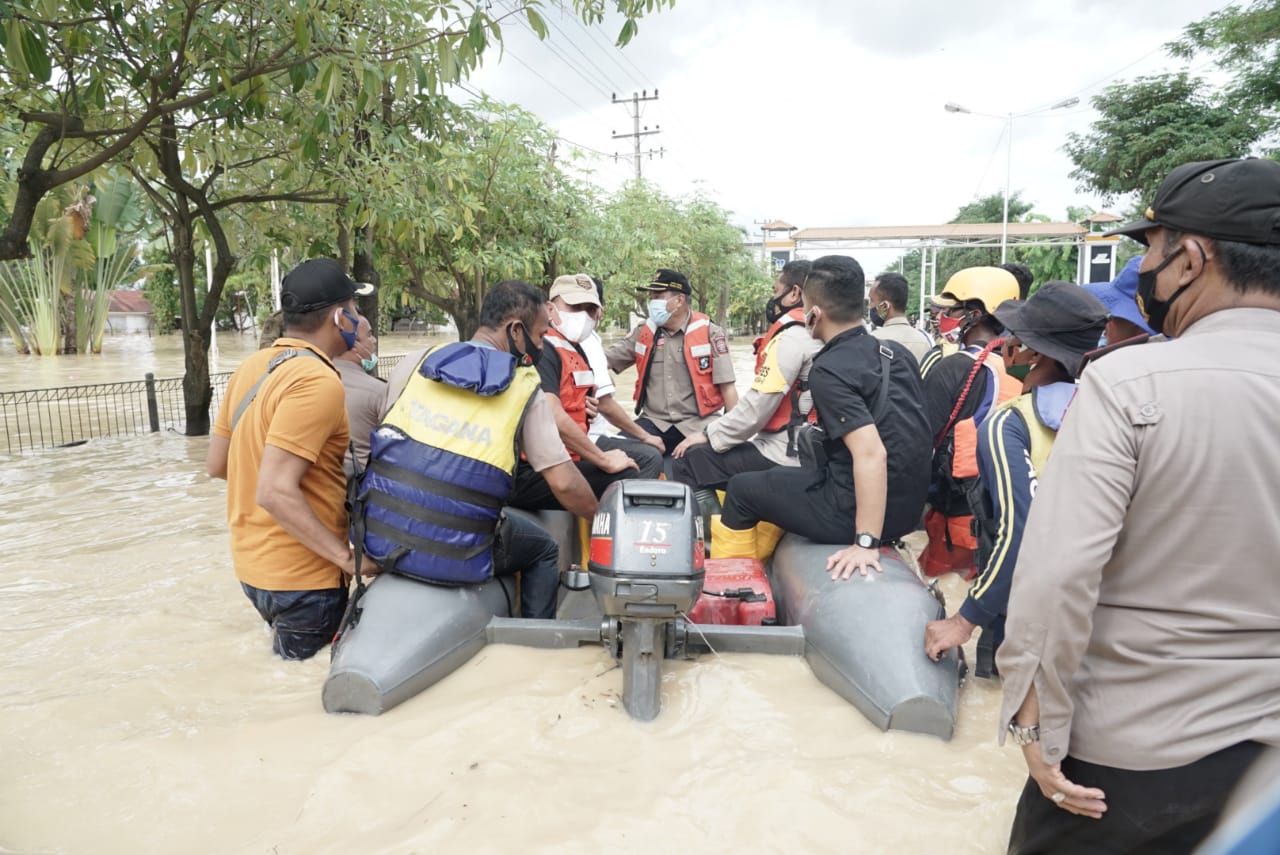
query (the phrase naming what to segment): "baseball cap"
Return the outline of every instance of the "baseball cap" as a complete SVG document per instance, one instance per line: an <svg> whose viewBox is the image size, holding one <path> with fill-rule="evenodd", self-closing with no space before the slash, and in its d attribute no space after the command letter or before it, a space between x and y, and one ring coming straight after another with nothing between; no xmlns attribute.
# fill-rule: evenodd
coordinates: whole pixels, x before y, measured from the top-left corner
<svg viewBox="0 0 1280 855"><path fill-rule="evenodd" d="M549 300L560 296L568 305L576 305L587 304L595 306L601 305L595 285L591 278L584 274L560 275L554 280L549 293Z"/></svg>
<svg viewBox="0 0 1280 855"><path fill-rule="evenodd" d="M1247 158L1186 163L1172 170L1162 182L1144 218L1109 232L1105 236L1124 235L1146 244L1145 231L1161 226L1223 240L1253 244L1280 245L1280 162L1265 159Z"/></svg>
<svg viewBox="0 0 1280 855"><path fill-rule="evenodd" d="M307 259L284 276L281 285L281 306L288 312L300 314L313 311L343 302L353 297L369 296L376 292L376 287L368 283L358 283L351 279L337 262L330 259Z"/></svg>
<svg viewBox="0 0 1280 855"><path fill-rule="evenodd" d="M1137 306L1136 295L1138 280L1138 269L1144 256L1138 256L1128 261L1114 281L1089 284L1082 286L1099 299L1107 309L1112 317L1120 318L1134 323L1150 336L1156 334L1146 322Z"/></svg>
<svg viewBox="0 0 1280 855"><path fill-rule="evenodd" d="M1077 285L1060 281L1044 283L1028 300L1007 300L995 309L994 316L1009 332L1030 348L1063 364L1073 376L1079 373L1082 358L1086 352L1096 349L1108 317L1107 309L1097 297Z"/></svg>
<svg viewBox="0 0 1280 855"><path fill-rule="evenodd" d="M637 290L655 292L668 291L675 291L687 295L691 295L691 288L685 275L677 271L669 269L658 269L650 283L646 285L639 286Z"/></svg>

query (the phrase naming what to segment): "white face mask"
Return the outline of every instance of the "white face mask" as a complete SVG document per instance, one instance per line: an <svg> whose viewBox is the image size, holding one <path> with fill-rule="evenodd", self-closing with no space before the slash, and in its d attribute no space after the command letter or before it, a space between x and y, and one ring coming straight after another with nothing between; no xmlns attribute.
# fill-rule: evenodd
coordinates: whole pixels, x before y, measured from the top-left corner
<svg viewBox="0 0 1280 855"><path fill-rule="evenodd" d="M556 329L568 340L575 343L579 343L589 336L594 329L595 323L588 311L578 311L574 312L558 310L559 322Z"/></svg>

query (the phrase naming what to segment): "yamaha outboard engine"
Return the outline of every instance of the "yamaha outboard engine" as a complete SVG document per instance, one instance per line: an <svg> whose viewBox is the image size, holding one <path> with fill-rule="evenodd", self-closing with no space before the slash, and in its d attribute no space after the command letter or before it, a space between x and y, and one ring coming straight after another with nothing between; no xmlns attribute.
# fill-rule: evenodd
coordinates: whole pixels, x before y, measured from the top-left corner
<svg viewBox="0 0 1280 855"><path fill-rule="evenodd" d="M604 613L603 639L615 658L621 658L624 676L623 703L631 717L651 721L660 711L661 665L664 657L677 654L677 639L683 637L683 620L701 593L704 576L704 541L698 507L689 486L671 481L626 480L613 483L602 496L592 527L589 562L591 588Z"/></svg>

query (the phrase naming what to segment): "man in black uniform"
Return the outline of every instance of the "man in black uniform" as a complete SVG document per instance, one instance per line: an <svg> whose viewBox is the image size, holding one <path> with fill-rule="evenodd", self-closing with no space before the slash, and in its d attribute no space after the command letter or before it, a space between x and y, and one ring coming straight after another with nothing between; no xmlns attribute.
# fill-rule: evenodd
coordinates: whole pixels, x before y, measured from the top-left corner
<svg viewBox="0 0 1280 855"><path fill-rule="evenodd" d="M754 554L753 527L762 520L819 542L845 541L854 544L834 553L827 562L833 579L849 579L855 571L878 570L879 544L894 541L915 529L923 508L929 483L931 439L922 401L923 393L915 362L899 342L882 342L867 334L862 323L865 284L863 271L855 259L829 255L814 262L803 286L804 323L812 336L826 343L813 362L809 384L824 436L825 463L818 468L779 469L735 475L729 482L724 512L713 536L713 549L718 558Z"/></svg>

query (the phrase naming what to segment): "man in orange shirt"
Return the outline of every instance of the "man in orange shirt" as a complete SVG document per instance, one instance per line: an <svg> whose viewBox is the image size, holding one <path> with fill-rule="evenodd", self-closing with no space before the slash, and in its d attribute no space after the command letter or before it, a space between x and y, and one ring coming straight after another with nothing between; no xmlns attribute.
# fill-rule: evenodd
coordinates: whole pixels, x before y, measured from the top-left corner
<svg viewBox="0 0 1280 855"><path fill-rule="evenodd" d="M314 258L299 265L281 283L285 335L249 357L231 377L214 425L207 460L208 475L228 481L227 507L233 564L244 591L273 631L273 650L284 659L309 659L330 641L341 620L346 605L348 577L354 573L353 556L348 538L343 461L349 438L343 383L332 359L355 347L359 323L354 297L372 293L373 286L356 284L335 261ZM377 572L365 559L362 572Z"/></svg>

